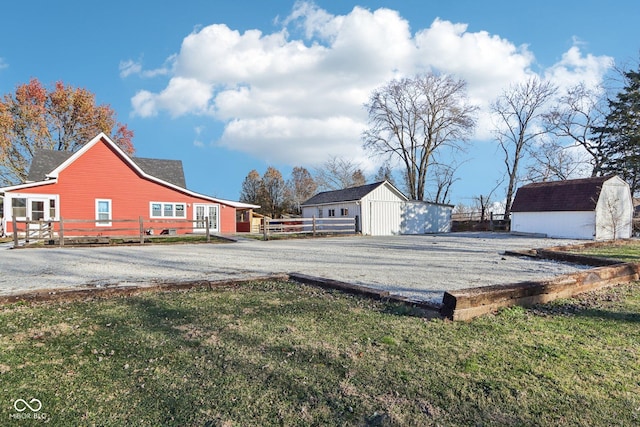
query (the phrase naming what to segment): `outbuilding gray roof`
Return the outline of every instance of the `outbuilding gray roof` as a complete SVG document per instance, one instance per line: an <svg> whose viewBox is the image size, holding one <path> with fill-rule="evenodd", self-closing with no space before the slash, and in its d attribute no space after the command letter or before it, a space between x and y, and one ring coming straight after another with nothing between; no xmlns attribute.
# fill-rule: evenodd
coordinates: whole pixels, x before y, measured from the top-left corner
<svg viewBox="0 0 640 427"><path fill-rule="evenodd" d="M317 205L340 202L356 201L361 199L386 182L387 181L383 181L370 184L339 190L320 192L301 204L302 206Z"/></svg>
<svg viewBox="0 0 640 427"><path fill-rule="evenodd" d="M594 211L598 202L604 182L612 178L612 176L590 178L536 183L526 185L518 189L512 205L512 212L537 212L560 211Z"/></svg>
<svg viewBox="0 0 640 427"><path fill-rule="evenodd" d="M131 160L147 174L159 179L183 188L187 187L181 160L170 160L132 157ZM28 182L44 181L49 174L74 154L74 152L40 149L34 154L27 178Z"/></svg>

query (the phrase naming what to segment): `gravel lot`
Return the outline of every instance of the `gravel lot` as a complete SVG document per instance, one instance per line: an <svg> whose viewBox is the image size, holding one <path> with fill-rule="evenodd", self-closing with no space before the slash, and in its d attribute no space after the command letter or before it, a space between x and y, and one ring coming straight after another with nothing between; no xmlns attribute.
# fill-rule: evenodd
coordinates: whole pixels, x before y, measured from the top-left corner
<svg viewBox="0 0 640 427"><path fill-rule="evenodd" d="M106 286L121 286L196 280L216 280L295 272L375 287L418 299L440 302L445 290L546 278L575 271L582 267L554 262L503 256L505 250L539 248L572 243L576 241L519 237L506 234L474 233L456 233L443 235L376 237L342 237L300 240L260 241L243 240L237 243L210 245L205 244L76 248L58 248L11 250L0 250L0 296L42 289Z"/></svg>

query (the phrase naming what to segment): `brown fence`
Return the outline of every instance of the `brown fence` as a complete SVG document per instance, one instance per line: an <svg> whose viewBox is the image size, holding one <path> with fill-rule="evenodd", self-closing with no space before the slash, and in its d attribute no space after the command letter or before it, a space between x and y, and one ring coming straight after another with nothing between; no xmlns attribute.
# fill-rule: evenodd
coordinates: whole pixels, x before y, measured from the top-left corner
<svg viewBox="0 0 640 427"><path fill-rule="evenodd" d="M211 239L211 232L208 218L197 220L178 220L148 219L141 217L137 219L110 219L103 222L111 224L107 227L94 225L99 221L95 219L66 219L43 221L27 220L20 220L12 219L14 247L18 247L21 239L27 244L32 240L45 240L54 241L57 237L60 246L64 246L65 239L75 238L80 240L90 238L97 243L102 242L108 243L110 239L115 239L125 237L133 237L141 244L146 243L151 236L155 237L172 236L179 234L193 233L195 225L202 229L208 243ZM155 230L161 230L157 235ZM86 226L90 223L94 226Z"/></svg>
<svg viewBox="0 0 640 427"><path fill-rule="evenodd" d="M261 226L261 232L267 241L271 235L300 234L309 234L313 235L322 234L352 234L356 233L356 218L319 218L313 217L311 218L273 219L265 218Z"/></svg>
<svg viewBox="0 0 640 427"><path fill-rule="evenodd" d="M452 231L456 232L467 231L508 231L510 228L510 221L504 219L506 215L489 212L485 212L483 216L482 211L470 211L472 212L454 213L452 215Z"/></svg>

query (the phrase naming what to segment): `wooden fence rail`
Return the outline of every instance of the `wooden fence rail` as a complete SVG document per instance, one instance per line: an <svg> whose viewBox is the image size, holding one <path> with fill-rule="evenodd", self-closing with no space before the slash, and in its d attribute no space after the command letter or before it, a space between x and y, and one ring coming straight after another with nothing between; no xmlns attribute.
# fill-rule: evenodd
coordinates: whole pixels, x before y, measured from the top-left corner
<svg viewBox="0 0 640 427"><path fill-rule="evenodd" d="M261 232L267 241L270 235L297 234L311 234L315 236L320 233L333 234L352 234L356 233L356 218L317 218L315 217L309 218L273 219L265 218L261 226Z"/></svg>
<svg viewBox="0 0 640 427"><path fill-rule="evenodd" d="M12 218L14 246L18 248L21 234L26 245L32 240L54 240L56 236L59 240L59 245L64 247L64 239L72 236L81 238L92 237L118 238L124 236L129 237L138 236L140 244L144 244L149 237L168 236L178 234L178 230L185 230L191 234L194 230L194 226L198 225L204 232L207 242L211 242L211 233L208 217L196 220L164 219L152 219L140 217L136 219L111 219L102 221L110 226L96 226L100 221L95 219L79 219L39 220L18 220ZM92 227L83 227L79 224L93 224ZM161 229L160 234L155 234L155 229ZM114 228L114 224L119 225Z"/></svg>

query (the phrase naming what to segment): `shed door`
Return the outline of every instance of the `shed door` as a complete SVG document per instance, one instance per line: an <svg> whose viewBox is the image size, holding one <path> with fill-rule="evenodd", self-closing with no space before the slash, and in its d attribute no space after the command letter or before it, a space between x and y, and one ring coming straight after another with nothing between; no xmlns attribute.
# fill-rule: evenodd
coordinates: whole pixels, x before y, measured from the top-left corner
<svg viewBox="0 0 640 427"><path fill-rule="evenodd" d="M397 235L401 233L402 209L403 202L397 201L369 201L369 215L368 222L369 234L376 236L393 235Z"/></svg>
<svg viewBox="0 0 640 427"><path fill-rule="evenodd" d="M214 233L219 231L219 214L219 205L207 204L194 204L194 232L206 232L206 220L208 220L210 233Z"/></svg>

